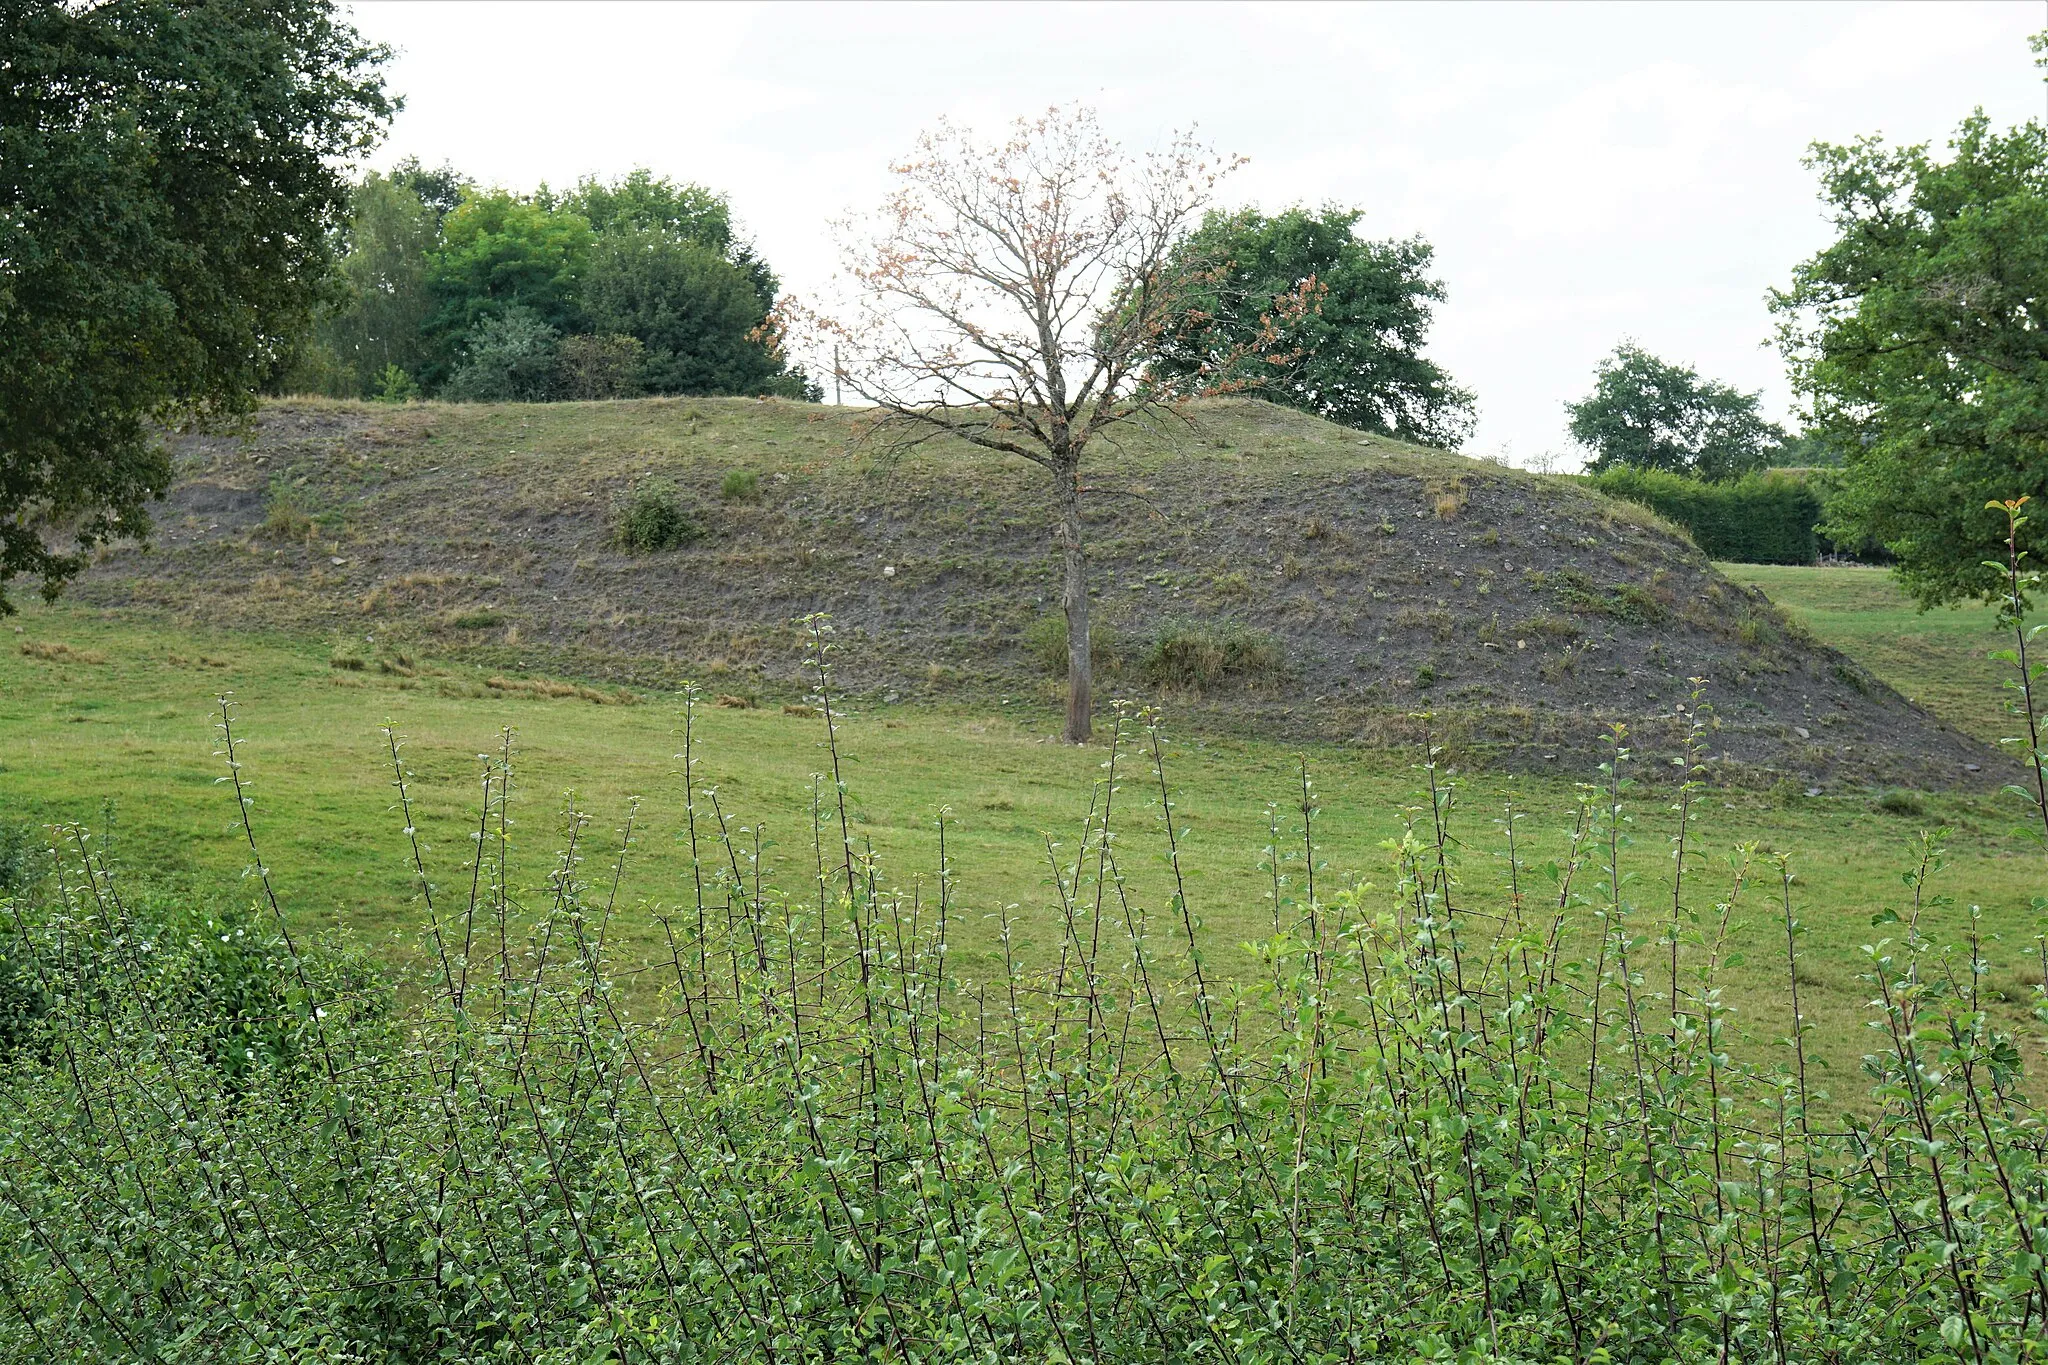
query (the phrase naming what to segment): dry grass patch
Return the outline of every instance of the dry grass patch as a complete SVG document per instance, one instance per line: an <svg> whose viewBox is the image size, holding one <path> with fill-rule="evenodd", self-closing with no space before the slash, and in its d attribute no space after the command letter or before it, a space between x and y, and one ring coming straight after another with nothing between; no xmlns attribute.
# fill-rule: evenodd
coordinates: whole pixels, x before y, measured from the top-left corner
<svg viewBox="0 0 2048 1365"><path fill-rule="evenodd" d="M637 705L638 697L627 689L606 690L579 684L547 679L514 679L493 675L485 680L484 687L497 694L538 699L581 699L599 705Z"/></svg>
<svg viewBox="0 0 2048 1365"><path fill-rule="evenodd" d="M106 656L97 651L72 646L64 642L31 640L22 642L21 653L26 656L47 661L99 665L107 662Z"/></svg>

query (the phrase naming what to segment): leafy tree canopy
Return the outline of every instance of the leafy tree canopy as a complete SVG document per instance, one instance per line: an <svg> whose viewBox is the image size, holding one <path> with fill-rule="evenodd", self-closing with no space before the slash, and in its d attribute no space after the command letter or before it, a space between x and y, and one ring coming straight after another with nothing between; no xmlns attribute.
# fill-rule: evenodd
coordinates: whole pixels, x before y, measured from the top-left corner
<svg viewBox="0 0 2048 1365"><path fill-rule="evenodd" d="M712 245L650 229L609 233L594 248L584 284L583 303L593 332L635 337L645 349L640 382L655 393L720 394L775 394L792 397L808 396L803 375L791 372L761 332L769 307L749 273Z"/></svg>
<svg viewBox="0 0 2048 1365"><path fill-rule="evenodd" d="M535 197L471 187L442 224L441 240L428 263L428 284L438 304L429 328L439 352L431 376L437 383L454 363L460 343L485 319L500 317L516 307L556 332L578 332L582 320L579 286L596 236L583 216Z"/></svg>
<svg viewBox="0 0 2048 1365"><path fill-rule="evenodd" d="M1812 405L1813 426L1846 454L1842 488L1829 502L1826 532L1841 540L1873 539L1894 555L1902 584L1924 605L1998 594L1998 585L1983 561L2003 558L2004 519L1984 509L1988 500L2025 496L2048 501L2048 130L2035 121L2006 132L1994 131L1981 111L1962 124L1944 161L1923 146L1890 147L1874 137L1843 146L1816 143L1809 157L1833 216L1837 240L1794 270L1790 286L1773 297L1795 383ZM2021 529L2022 545L2040 554L2046 519Z"/></svg>
<svg viewBox="0 0 2048 1365"><path fill-rule="evenodd" d="M701 186L677 183L665 177L657 177L645 168L637 168L622 179L609 183L587 176L561 198L561 207L583 216L597 234L649 231L679 240L697 241L722 253L730 249L735 241L727 197Z"/></svg>
<svg viewBox="0 0 2048 1365"><path fill-rule="evenodd" d="M1422 238L1368 242L1355 232L1363 211L1331 207L1316 211L1296 206L1270 218L1252 210L1210 213L1174 256L1172 270L1197 279L1186 315L1164 338L1154 364L1162 375L1186 377L1215 372L1218 356L1251 354L1215 380L1221 386L1254 383L1263 396L1349 426L1453 448L1469 436L1475 420L1473 396L1421 353L1434 305L1446 298L1442 283L1429 277L1434 251ZM1275 303L1312 280L1316 308L1291 317L1283 332L1271 335ZM1285 353L1286 364L1273 365L1274 354Z"/></svg>
<svg viewBox="0 0 2048 1365"><path fill-rule="evenodd" d="M331 369L330 391L337 396L357 396L376 390L390 366L417 376L427 358L425 331L436 307L427 285L428 267L439 239L436 209L421 198L413 181L396 172L388 178L372 172L353 192L347 252L339 265L346 299L316 323L314 337L321 354L315 363Z"/></svg>
<svg viewBox="0 0 2048 1365"><path fill-rule="evenodd" d="M159 423L215 420L248 410L259 385L284 360L333 284L336 232L348 207L348 185L338 167L371 146L394 110L379 73L388 51L366 43L321 0L235 0L201 7L164 0L114 0L89 7L46 0L0 0L0 586L20 574L38 577L47 595L82 567L91 546L147 529L146 504L168 484L169 463L153 436Z"/></svg>
<svg viewBox="0 0 2048 1365"><path fill-rule="evenodd" d="M445 160L439 167L427 168L415 157L404 158L394 167L388 178L392 182L412 191L433 213L437 227L461 201L463 193L471 183Z"/></svg>
<svg viewBox="0 0 2048 1365"><path fill-rule="evenodd" d="M1670 364L1631 343L1624 343L1599 365L1593 393L1567 407L1571 437L1595 456L1588 469L1597 473L1620 466L1659 470L1719 481L1767 466L1787 434L1759 414L1760 394L1743 392L1700 376L1692 367Z"/></svg>

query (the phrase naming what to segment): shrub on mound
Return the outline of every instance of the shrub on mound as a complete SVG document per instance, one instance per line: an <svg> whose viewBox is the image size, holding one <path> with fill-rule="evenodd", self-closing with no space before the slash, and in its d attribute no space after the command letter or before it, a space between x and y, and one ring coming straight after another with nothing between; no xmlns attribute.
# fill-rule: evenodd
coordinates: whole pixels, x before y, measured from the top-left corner
<svg viewBox="0 0 2048 1365"><path fill-rule="evenodd" d="M704 533L702 526L690 515L677 488L667 482L650 480L635 486L622 495L614 506L614 536L621 547L633 552L652 553L678 549L700 539Z"/></svg>
<svg viewBox="0 0 2048 1365"><path fill-rule="evenodd" d="M1231 622L1205 626L1183 621L1168 621L1161 628L1138 663L1139 675L1152 686L1201 690L1234 681L1255 683L1275 680L1284 673L1284 653L1278 639Z"/></svg>

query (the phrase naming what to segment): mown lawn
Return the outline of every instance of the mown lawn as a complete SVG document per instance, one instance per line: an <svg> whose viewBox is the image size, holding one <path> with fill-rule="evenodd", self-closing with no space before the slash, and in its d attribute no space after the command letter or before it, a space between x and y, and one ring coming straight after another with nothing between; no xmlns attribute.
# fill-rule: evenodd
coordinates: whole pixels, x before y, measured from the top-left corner
<svg viewBox="0 0 2048 1365"><path fill-rule="evenodd" d="M194 633L73 606L27 607L0 646L0 819L107 821L118 856L129 868L240 896L248 856L216 755L215 696L233 693L262 852L298 922L378 942L396 960L416 952L422 919L379 727L388 720L403 734L431 866L445 902L464 891L481 756L511 727L518 756L512 812L516 881L538 889L561 843L561 812L571 800L593 820L580 875L605 881L630 797L643 799L616 940L622 968L660 960L658 914L691 904L690 865L681 850L680 712L674 698L643 694L639 705L498 695L477 686L484 675L423 660L414 679L338 670L317 642ZM1057 948L1049 857L1071 856L1107 751L1050 744L1051 716L1007 707L887 707L856 712L839 733L856 841L873 844L891 882L930 894L937 862L935 820L950 809L948 849L960 892L955 958L968 975L995 967L994 915L1014 906L1023 953L1040 961ZM2019 812L1988 797L1928 796L1886 811L1866 798L1799 799L1785 807L1753 794L1714 792L1704 799L1687 907L1711 916L1735 846L1757 840L1791 854L1796 908L1809 926L1802 980L1829 1059L1845 1067L1864 1049L1857 947L1872 938L1871 915L1896 901L1916 830L1944 821L1956 827L1938 923L1959 928L1973 903L1995 934L1993 987L2023 997L2042 862L2038 849L2013 831ZM1268 803L1280 806L1287 878L1300 878L1298 753L1280 746L1175 734L1166 749L1191 896L1219 970L1250 975L1242 944L1271 930ZM771 879L801 890L813 876L812 775L831 769L819 719L710 706L698 712L699 825L709 829L715 800L745 847L760 830ZM1416 808L1423 779L1410 755L1326 746L1306 752L1317 791L1318 885L1390 881L1385 848ZM1508 879L1498 821L1510 795L1523 811L1524 884L1552 896L1539 865L1561 851L1579 774L1538 778L1459 774L1460 870L1473 905L1498 904ZM1783 1031L1783 932L1759 880L1737 910L1747 955L1728 982L1761 1046ZM1156 784L1131 756L1118 794L1121 864L1137 901L1163 917L1171 906ZM1647 917L1669 904L1669 790L1634 792L1625 892Z"/></svg>
<svg viewBox="0 0 2048 1365"><path fill-rule="evenodd" d="M1804 567L1719 564L1730 577L1761 589L1822 639L1857 660L1893 688L1966 733L1993 743L2016 732L2004 684L2013 675L2011 665L1990 660L1989 653L2012 645L2012 636L1997 629L1995 609L1979 605L1919 611L1898 587L1887 569L1857 566Z"/></svg>

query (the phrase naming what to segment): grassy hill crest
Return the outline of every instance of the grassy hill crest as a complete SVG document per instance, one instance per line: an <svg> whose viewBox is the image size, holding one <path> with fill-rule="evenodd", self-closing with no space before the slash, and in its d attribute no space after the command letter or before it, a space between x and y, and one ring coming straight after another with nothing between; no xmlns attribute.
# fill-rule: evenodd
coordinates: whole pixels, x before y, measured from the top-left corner
<svg viewBox="0 0 2048 1365"><path fill-rule="evenodd" d="M182 438L153 546L108 553L75 590L85 602L187 616L230 628L330 634L340 657L421 654L656 688L693 676L736 699L796 699L804 691L799 616L825 610L838 624L843 682L876 701L953 696L1049 705L1060 687L1044 661L1058 637L1057 586L1035 466L939 443L893 457L872 440L862 411L779 401L660 399L594 404L390 406L297 399L267 404L241 434ZM1206 724L1368 744L1417 741L1427 710L1432 734L1461 757L1562 772L1599 751L1601 735L1620 722L1645 754L1675 746L1681 707L1699 677L1719 719L1711 754L1740 780L1940 786L1985 780L2000 760L1799 631L1758 592L1728 581L1684 538L1643 510L1561 480L1360 433L1257 401L1196 404L1186 426L1126 432L1090 471L1090 548L1103 672L1097 696L1161 702ZM670 488L701 534L679 550L631 554L616 542L619 503L649 485Z"/></svg>

